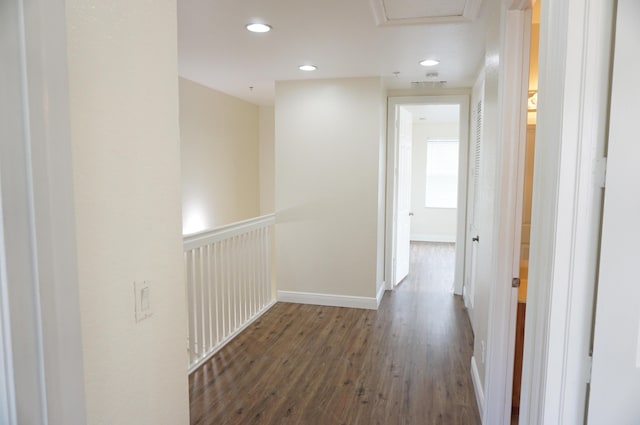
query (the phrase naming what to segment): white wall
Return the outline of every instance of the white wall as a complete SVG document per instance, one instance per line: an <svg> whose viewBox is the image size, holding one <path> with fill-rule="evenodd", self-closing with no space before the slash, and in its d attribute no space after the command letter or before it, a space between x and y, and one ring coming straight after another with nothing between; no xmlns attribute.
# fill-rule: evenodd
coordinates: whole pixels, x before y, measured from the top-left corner
<svg viewBox="0 0 640 425"><path fill-rule="evenodd" d="M182 78L179 81L180 101L180 127L182 162L182 182L183 234L192 233L257 216L260 210L259 157L259 115L257 106Z"/></svg>
<svg viewBox="0 0 640 425"><path fill-rule="evenodd" d="M383 269L380 265L383 234L382 228L384 210L384 166L384 93L380 77L349 79L276 82L275 116L276 120L276 207L277 215L276 244L279 292L306 293L353 297L364 306L375 307L376 288L382 285Z"/></svg>
<svg viewBox="0 0 640 425"><path fill-rule="evenodd" d="M380 121L379 130L378 159L378 179L377 212L378 219L377 226L377 257L376 286L377 302L379 305L387 285L385 278L386 273L385 254L386 245L387 201L386 195L387 185L387 146L388 142L387 137L387 113L388 91L383 80L382 85L383 89L379 95L380 107L378 112Z"/></svg>
<svg viewBox="0 0 640 425"><path fill-rule="evenodd" d="M457 210L453 208L425 208L427 140L431 138L458 138L459 126L455 123L434 123L417 121L413 125L412 164L411 203L414 215L411 220L411 240L418 241L456 242Z"/></svg>
<svg viewBox="0 0 640 425"><path fill-rule="evenodd" d="M271 213L275 211L275 133L275 111L274 107L269 106L259 106L259 162L260 214L263 215Z"/></svg>
<svg viewBox="0 0 640 425"><path fill-rule="evenodd" d="M183 276L180 198L180 150L179 146L176 1L131 2L124 0L87 3L79 0L67 0L67 15L71 129L77 230L78 270L88 425L172 425L188 423L188 383L186 369L186 306ZM133 281L152 281L151 304L153 316L139 323L135 322Z"/></svg>

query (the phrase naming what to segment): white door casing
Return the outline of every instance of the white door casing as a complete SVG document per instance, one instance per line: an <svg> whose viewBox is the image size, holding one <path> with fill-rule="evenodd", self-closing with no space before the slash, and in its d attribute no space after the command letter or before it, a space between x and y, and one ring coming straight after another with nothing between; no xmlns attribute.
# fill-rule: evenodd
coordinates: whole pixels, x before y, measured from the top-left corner
<svg viewBox="0 0 640 425"><path fill-rule="evenodd" d="M487 339L487 359L485 377L483 420L485 424L508 425L511 421L511 411L517 303L517 289L512 288L512 279L519 276L520 245L526 141L527 107L531 21L531 10L525 1L503 11L503 36L501 44L500 71L500 96L499 147L497 153L497 172L495 182L497 215L493 218L494 235L480 235L482 244L482 238L492 238L489 243L493 243L495 260L495 282L490 290L489 309L489 323Z"/></svg>
<svg viewBox="0 0 640 425"><path fill-rule="evenodd" d="M398 284L409 274L410 252L410 229L411 219L410 215L411 201L411 174L412 152L412 114L406 109L401 106L397 106L397 115L398 163L396 174L398 185L396 194L397 198L396 235L395 246L396 256L395 254L394 275L393 282L394 286Z"/></svg>
<svg viewBox="0 0 640 425"><path fill-rule="evenodd" d="M0 57L3 67L0 89L0 191L0 403L0 423L11 425L21 424L76 425L86 424L84 384L77 274L67 75L66 36L67 32L64 0L6 0L0 7Z"/></svg>
<svg viewBox="0 0 640 425"><path fill-rule="evenodd" d="M603 155L607 129L614 2L603 0L567 0L562 2L545 1L541 3L538 106L536 136L526 325L520 415L520 425L581 424L585 422L587 380L591 364L589 360L595 282L598 259L602 197L598 165Z"/></svg>
<svg viewBox="0 0 640 425"><path fill-rule="evenodd" d="M591 389L589 399L588 423L594 425L608 423L619 425L634 425L640 422L640 289L637 274L637 260L640 256L640 228L635 224L640 214L640 198L638 194L640 146L638 135L637 119L640 114L640 89L637 78L640 73L640 58L637 54L637 43L640 38L640 3L636 0L618 0L610 113L610 125L603 216L600 264L596 304Z"/></svg>

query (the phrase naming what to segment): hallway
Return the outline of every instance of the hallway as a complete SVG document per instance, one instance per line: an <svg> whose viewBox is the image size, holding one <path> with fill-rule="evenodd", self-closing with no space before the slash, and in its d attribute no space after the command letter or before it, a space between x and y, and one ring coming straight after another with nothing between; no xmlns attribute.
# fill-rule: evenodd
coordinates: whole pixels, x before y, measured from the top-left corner
<svg viewBox="0 0 640 425"><path fill-rule="evenodd" d="M455 250L451 244L411 243L411 274L393 291L385 294L378 311L279 303L190 376L190 404L191 424L308 424L455 425L471 425L480 423L469 369L473 346L473 337L461 298L451 294Z"/></svg>

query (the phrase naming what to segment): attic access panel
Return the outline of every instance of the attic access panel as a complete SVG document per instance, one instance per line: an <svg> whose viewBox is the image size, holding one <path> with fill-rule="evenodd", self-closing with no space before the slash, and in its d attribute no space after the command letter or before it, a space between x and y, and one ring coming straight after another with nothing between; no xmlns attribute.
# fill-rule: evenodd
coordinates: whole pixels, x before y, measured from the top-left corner
<svg viewBox="0 0 640 425"><path fill-rule="evenodd" d="M403 25L411 25L437 23L458 22L468 22L473 20L477 17L482 1L483 0L370 0L376 21L378 26Z"/></svg>

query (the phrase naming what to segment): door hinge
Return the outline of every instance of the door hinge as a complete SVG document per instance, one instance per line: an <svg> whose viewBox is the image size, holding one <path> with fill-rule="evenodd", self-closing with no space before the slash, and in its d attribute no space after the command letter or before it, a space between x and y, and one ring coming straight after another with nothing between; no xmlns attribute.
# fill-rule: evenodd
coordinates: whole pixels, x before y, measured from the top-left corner
<svg viewBox="0 0 640 425"><path fill-rule="evenodd" d="M605 188L606 184L607 163L607 159L608 158L604 157L597 160L595 166L595 182L597 186L601 188Z"/></svg>
<svg viewBox="0 0 640 425"><path fill-rule="evenodd" d="M593 360L592 356L588 356L587 359L586 381L587 385L591 383L592 369L592 360Z"/></svg>
<svg viewBox="0 0 640 425"><path fill-rule="evenodd" d="M515 277L513 278L512 279L512 288L519 288L520 286L521 281L519 277Z"/></svg>

